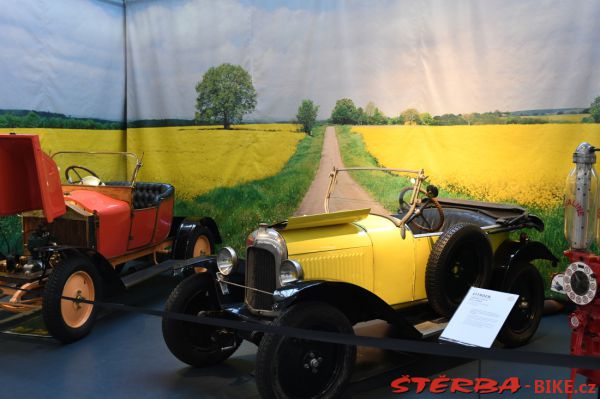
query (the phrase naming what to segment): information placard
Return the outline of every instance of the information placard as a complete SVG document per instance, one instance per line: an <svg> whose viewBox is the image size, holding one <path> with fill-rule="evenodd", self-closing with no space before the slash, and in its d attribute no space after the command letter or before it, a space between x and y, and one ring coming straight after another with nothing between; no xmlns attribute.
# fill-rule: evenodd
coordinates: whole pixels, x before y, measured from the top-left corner
<svg viewBox="0 0 600 399"><path fill-rule="evenodd" d="M485 289L481 288L471 287L467 294L452 317L440 338L442 340L453 342L464 345L475 346L489 348L493 343L501 328L513 307L518 299L518 295Z"/></svg>

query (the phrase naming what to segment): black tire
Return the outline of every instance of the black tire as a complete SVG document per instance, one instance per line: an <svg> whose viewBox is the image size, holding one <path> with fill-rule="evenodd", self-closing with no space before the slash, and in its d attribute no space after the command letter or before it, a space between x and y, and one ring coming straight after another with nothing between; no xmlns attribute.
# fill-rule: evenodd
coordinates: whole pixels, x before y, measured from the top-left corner
<svg viewBox="0 0 600 399"><path fill-rule="evenodd" d="M439 314L446 317L451 317L471 286L485 288L489 286L492 275L492 249L489 240L484 232L478 226L467 224L456 224L442 234L438 241L434 244L428 260L425 279L426 291L429 303L434 310Z"/></svg>
<svg viewBox="0 0 600 399"><path fill-rule="evenodd" d="M212 232L207 228L201 225L197 225L192 229L188 233L177 238L177 242L175 244L175 250L173 254L173 259L190 259L198 256L214 254L215 250L215 241ZM200 244L204 249L200 252L198 250L198 245Z"/></svg>
<svg viewBox="0 0 600 399"><path fill-rule="evenodd" d="M256 360L256 381L258 390L262 398L276 399L299 398L337 398L343 393L352 374L356 357L356 347L304 340L269 334L265 334L259 345ZM339 310L327 304L318 302L308 302L295 305L282 313L275 321L275 325L353 334L352 326L346 316Z"/></svg>
<svg viewBox="0 0 600 399"><path fill-rule="evenodd" d="M519 298L511 311L498 336L497 339L507 347L515 347L523 345L529 341L536 332L542 317L544 305L544 284L539 272L533 265L524 262L513 265L509 270L503 283L497 289L501 291L519 295Z"/></svg>
<svg viewBox="0 0 600 399"><path fill-rule="evenodd" d="M46 283L42 303L42 314L48 332L55 338L64 343L70 343L78 340L89 334L92 329L96 319L98 310L98 306L82 303L78 304L72 301L61 299L61 296L77 297L77 287L87 294L81 294L84 299L91 300L98 300L102 299L103 281L95 265L88 259L84 257L70 257L65 259L53 269Z"/></svg>
<svg viewBox="0 0 600 399"><path fill-rule="evenodd" d="M163 337L167 346L173 355L183 362L195 367L204 367L214 365L222 362L232 355L242 342L241 338L231 331L226 329L172 319L163 316L162 323ZM178 284L169 297L166 304L165 312L181 313L191 315L197 315L203 312L218 311L217 307L211 295L210 282L205 274L194 274Z"/></svg>

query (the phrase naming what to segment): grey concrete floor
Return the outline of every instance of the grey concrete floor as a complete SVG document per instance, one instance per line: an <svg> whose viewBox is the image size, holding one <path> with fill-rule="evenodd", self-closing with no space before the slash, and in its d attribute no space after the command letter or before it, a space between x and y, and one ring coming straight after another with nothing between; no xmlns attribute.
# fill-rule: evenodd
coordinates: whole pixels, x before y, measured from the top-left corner
<svg viewBox="0 0 600 399"><path fill-rule="evenodd" d="M162 339L160 318L145 315L113 312L102 317L91 334L83 340L70 345L62 345L50 338L35 338L0 334L0 397L67 398L113 399L126 398L258 398L253 377L254 359L257 347L245 342L231 358L221 365L207 369L192 369L174 358L166 347ZM460 359L415 355L406 356L387 354L388 363L379 368L376 375L368 377L371 373L363 369L357 373L345 396L349 398L387 398L398 397L390 388L390 381L407 374L418 377L445 375L451 377L476 378L481 368L481 376L501 380L514 376L520 377L522 385L533 384L534 379L568 379L570 370L564 368L486 361L479 362ZM570 333L565 315L557 315L544 318L536 337L522 350L568 353ZM159 278L112 300L129 304L162 309L164 300L174 285L171 279ZM532 389L523 388L515 395L488 394L483 397L492 399L496 397L526 398L567 397L559 394L547 395L534 394ZM429 394L417 394L413 391L402 395L403 398L420 398L433 396ZM448 393L435 395L439 398L466 396ZM576 395L575 398L595 398L597 395ZM362 356L378 356L366 351ZM585 382L582 378L578 378L577 383Z"/></svg>

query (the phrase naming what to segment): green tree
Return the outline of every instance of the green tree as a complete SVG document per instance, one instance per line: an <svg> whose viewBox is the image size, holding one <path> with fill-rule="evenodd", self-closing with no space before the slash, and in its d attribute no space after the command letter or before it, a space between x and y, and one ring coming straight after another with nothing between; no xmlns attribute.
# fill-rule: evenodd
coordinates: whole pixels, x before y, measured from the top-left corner
<svg viewBox="0 0 600 399"><path fill-rule="evenodd" d="M36 112L30 111L29 111L22 121L23 127L31 128L38 127L40 124L40 119Z"/></svg>
<svg viewBox="0 0 600 399"><path fill-rule="evenodd" d="M365 121L366 124L373 124L373 117L377 108L375 104L371 101L365 106L364 110L364 114L366 118Z"/></svg>
<svg viewBox="0 0 600 399"><path fill-rule="evenodd" d="M592 117L596 123L600 123L600 96L599 96L594 99L590 106L589 112Z"/></svg>
<svg viewBox="0 0 600 399"><path fill-rule="evenodd" d="M311 135L311 131L315 124L318 112L319 106L314 104L311 100L304 99L298 109L297 116L296 116L298 123L302 124L304 133Z"/></svg>
<svg viewBox="0 0 600 399"><path fill-rule="evenodd" d="M358 107L356 113L356 124L361 125L367 124L368 123L368 119L362 107Z"/></svg>
<svg viewBox="0 0 600 399"><path fill-rule="evenodd" d="M10 113L8 113L5 115L6 123L6 127L10 128L14 128L18 127L19 121L20 121L19 117Z"/></svg>
<svg viewBox="0 0 600 399"><path fill-rule="evenodd" d="M199 121L222 122L225 129L231 129L231 124L241 121L244 115L251 112L255 109L257 95L252 83L251 75L240 66L226 63L216 67L212 67L204 74L202 79L195 87L197 94L195 119Z"/></svg>
<svg viewBox="0 0 600 399"><path fill-rule="evenodd" d="M358 114L357 110L352 100L348 98L344 98L337 101L331 115L331 122L337 124L355 124L357 120Z"/></svg>
<svg viewBox="0 0 600 399"><path fill-rule="evenodd" d="M419 114L419 116L420 120L423 125L433 125L434 123L433 117L432 117L430 113L426 112Z"/></svg>
<svg viewBox="0 0 600 399"><path fill-rule="evenodd" d="M404 124L409 125L415 125L420 123L419 113L416 109L412 108L408 108L400 114L404 121Z"/></svg>
<svg viewBox="0 0 600 399"><path fill-rule="evenodd" d="M593 117L589 116L588 116L581 118L581 123L594 123L594 121Z"/></svg>
<svg viewBox="0 0 600 399"><path fill-rule="evenodd" d="M390 124L395 125L403 125L405 121L402 115L398 115L400 116L390 118Z"/></svg>
<svg viewBox="0 0 600 399"><path fill-rule="evenodd" d="M388 119L387 116L378 108L376 106L373 114L371 118L372 123L376 125L380 125L387 124Z"/></svg>

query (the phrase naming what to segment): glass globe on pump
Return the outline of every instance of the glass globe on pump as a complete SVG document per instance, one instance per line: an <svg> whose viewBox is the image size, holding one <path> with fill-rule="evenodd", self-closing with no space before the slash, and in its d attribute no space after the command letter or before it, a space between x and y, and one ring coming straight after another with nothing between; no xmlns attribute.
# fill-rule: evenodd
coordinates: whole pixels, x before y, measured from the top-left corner
<svg viewBox="0 0 600 399"><path fill-rule="evenodd" d="M579 145L573 155L575 166L568 175L566 182L564 220L564 234L572 250L588 250L595 237L597 240L598 220L597 210L598 200L598 178L594 166L596 159L595 151L600 150L584 142Z"/></svg>

